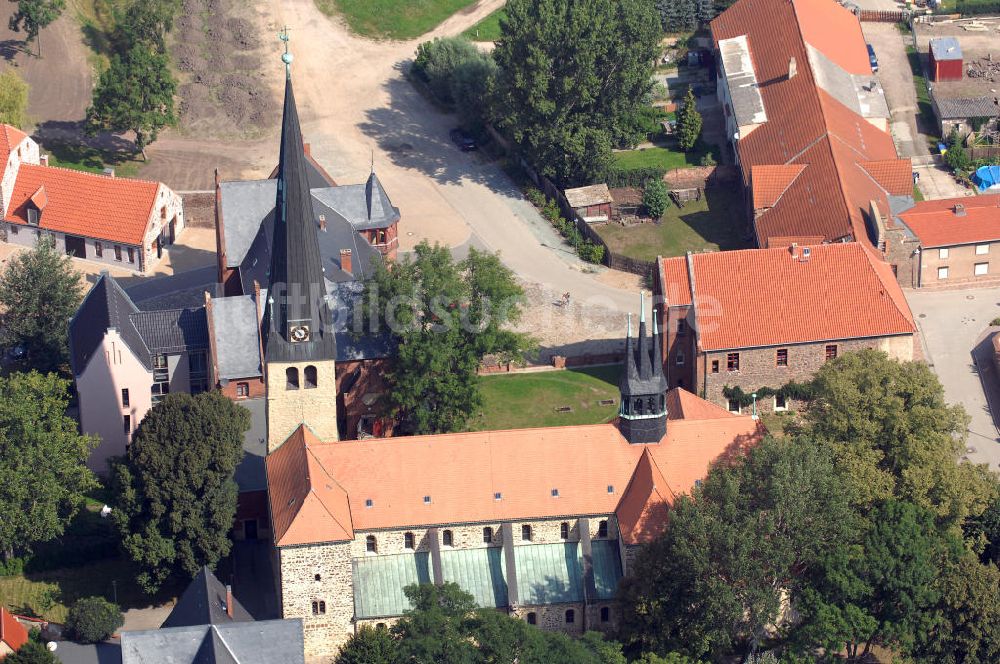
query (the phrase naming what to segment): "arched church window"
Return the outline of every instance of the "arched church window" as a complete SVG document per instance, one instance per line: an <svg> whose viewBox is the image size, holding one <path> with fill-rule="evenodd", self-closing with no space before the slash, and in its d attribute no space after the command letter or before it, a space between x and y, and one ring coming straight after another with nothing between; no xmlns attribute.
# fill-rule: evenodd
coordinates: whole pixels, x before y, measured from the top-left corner
<svg viewBox="0 0 1000 664"><path fill-rule="evenodd" d="M299 370L295 367L290 367L286 369L286 390L295 390L299 389Z"/></svg>
<svg viewBox="0 0 1000 664"><path fill-rule="evenodd" d="M305 366L304 373L304 387L307 389L312 389L317 387L317 369L314 365Z"/></svg>

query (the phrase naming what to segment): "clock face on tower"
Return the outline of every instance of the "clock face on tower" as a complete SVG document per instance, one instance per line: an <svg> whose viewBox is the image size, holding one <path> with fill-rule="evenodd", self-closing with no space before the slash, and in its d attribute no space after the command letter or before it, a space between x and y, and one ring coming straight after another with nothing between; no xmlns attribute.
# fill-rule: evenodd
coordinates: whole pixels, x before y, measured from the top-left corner
<svg viewBox="0 0 1000 664"><path fill-rule="evenodd" d="M304 325L301 325L292 327L290 333L291 341L296 342L301 342L308 341L310 337L310 331L308 326Z"/></svg>

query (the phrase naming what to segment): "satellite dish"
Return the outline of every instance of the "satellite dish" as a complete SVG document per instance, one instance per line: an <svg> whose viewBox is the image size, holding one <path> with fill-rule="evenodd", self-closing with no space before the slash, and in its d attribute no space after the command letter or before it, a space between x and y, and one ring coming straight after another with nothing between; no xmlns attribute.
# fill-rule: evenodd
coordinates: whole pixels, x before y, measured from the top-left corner
<svg viewBox="0 0 1000 664"><path fill-rule="evenodd" d="M51 642L47 642L46 647L50 652L55 652L57 649L58 645L56 642L50 641Z"/></svg>
<svg viewBox="0 0 1000 664"><path fill-rule="evenodd" d="M112 508L105 504L102 508L100 512L101 517L103 518L107 518L112 512Z"/></svg>

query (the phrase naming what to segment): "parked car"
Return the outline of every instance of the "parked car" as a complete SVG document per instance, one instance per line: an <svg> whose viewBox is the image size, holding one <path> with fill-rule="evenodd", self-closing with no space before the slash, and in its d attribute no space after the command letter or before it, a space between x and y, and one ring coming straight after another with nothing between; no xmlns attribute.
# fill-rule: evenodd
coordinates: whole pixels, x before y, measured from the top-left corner
<svg viewBox="0 0 1000 664"><path fill-rule="evenodd" d="M877 72L879 68L878 62L876 57L875 52L871 44L866 44L870 65L872 72Z"/></svg>
<svg viewBox="0 0 1000 664"><path fill-rule="evenodd" d="M451 140L464 152L473 151L477 150L477 144L474 138L459 128L451 129L450 136Z"/></svg>

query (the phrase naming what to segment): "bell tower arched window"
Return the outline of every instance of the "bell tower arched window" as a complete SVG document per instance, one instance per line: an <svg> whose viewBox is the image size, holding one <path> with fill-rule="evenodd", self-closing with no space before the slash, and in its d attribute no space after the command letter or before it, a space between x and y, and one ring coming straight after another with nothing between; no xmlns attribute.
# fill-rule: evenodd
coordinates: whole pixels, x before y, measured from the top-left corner
<svg viewBox="0 0 1000 664"><path fill-rule="evenodd" d="M316 388L318 384L317 379L317 368L312 365L304 367L304 385L305 389L312 389Z"/></svg>
<svg viewBox="0 0 1000 664"><path fill-rule="evenodd" d="M300 386L299 383L299 370L295 367L290 367L286 369L286 390L298 390Z"/></svg>

